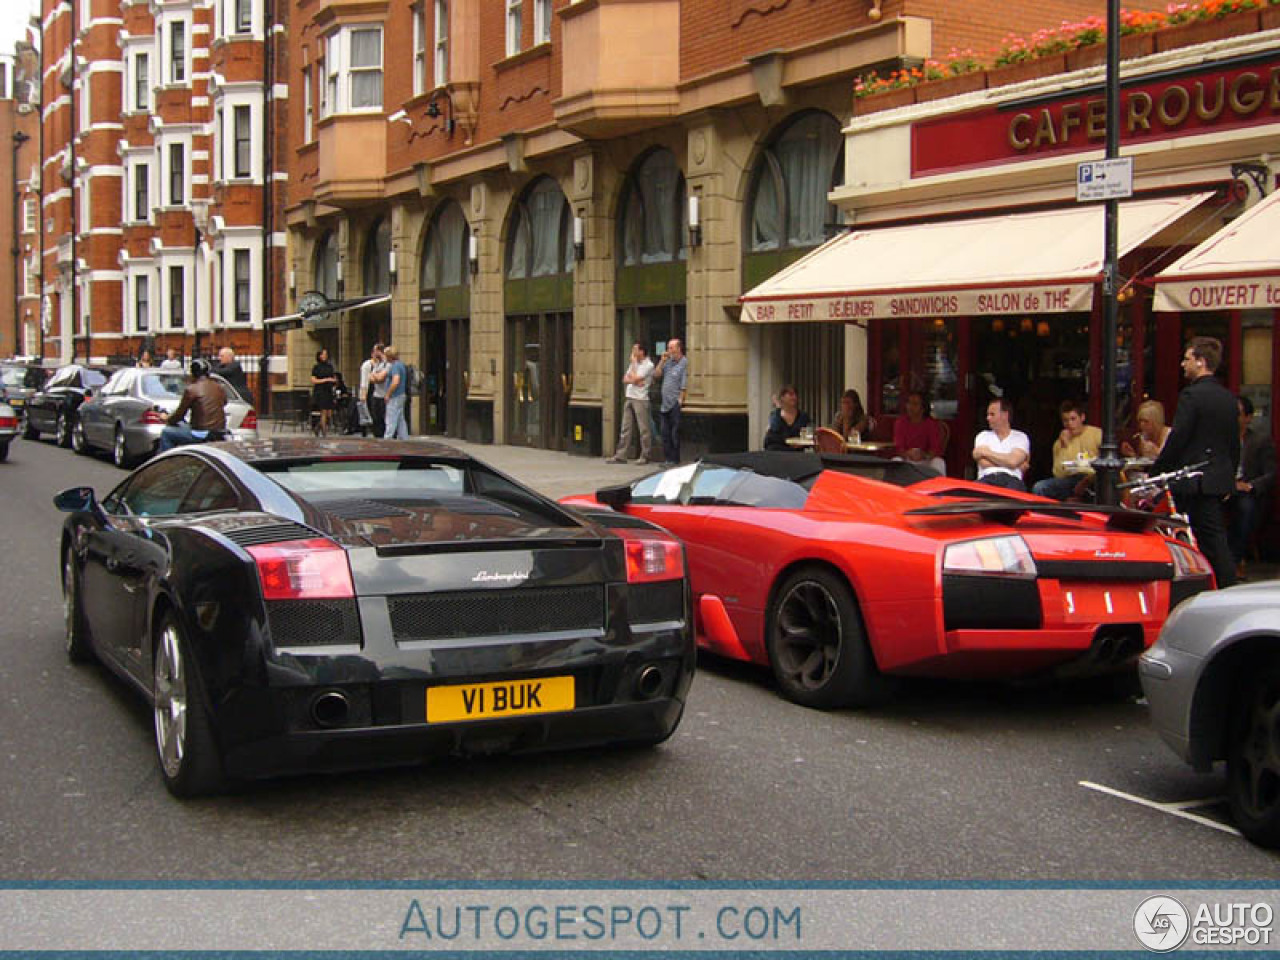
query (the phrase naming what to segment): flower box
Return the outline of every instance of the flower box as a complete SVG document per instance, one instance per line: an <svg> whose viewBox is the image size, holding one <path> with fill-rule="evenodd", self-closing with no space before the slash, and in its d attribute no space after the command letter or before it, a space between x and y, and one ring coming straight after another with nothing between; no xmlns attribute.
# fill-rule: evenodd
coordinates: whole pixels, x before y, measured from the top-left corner
<svg viewBox="0 0 1280 960"><path fill-rule="evenodd" d="M924 83L916 88L916 102L931 101L985 89L986 85L986 74L981 71L973 71L968 73L947 77Z"/></svg>
<svg viewBox="0 0 1280 960"><path fill-rule="evenodd" d="M992 68L987 73L987 87L991 88L1024 82L1063 73L1066 69L1065 56L1061 54L1055 54L1034 59Z"/></svg>
<svg viewBox="0 0 1280 960"><path fill-rule="evenodd" d="M916 100L917 87L902 87L879 92L855 99L854 104L854 114L860 116L914 104Z"/></svg>
<svg viewBox="0 0 1280 960"><path fill-rule="evenodd" d="M1079 70L1106 64L1106 40L1070 51L1065 55L1068 70ZM1155 33L1136 33L1121 36L1119 44L1119 59L1123 61L1149 55L1155 51Z"/></svg>
<svg viewBox="0 0 1280 960"><path fill-rule="evenodd" d="M1280 5L1272 4L1259 11L1260 21L1260 29L1265 30L1280 29Z"/></svg>
<svg viewBox="0 0 1280 960"><path fill-rule="evenodd" d="M1155 34L1157 51L1162 52L1254 33L1260 29L1259 10L1243 10L1219 18L1191 21L1163 29Z"/></svg>

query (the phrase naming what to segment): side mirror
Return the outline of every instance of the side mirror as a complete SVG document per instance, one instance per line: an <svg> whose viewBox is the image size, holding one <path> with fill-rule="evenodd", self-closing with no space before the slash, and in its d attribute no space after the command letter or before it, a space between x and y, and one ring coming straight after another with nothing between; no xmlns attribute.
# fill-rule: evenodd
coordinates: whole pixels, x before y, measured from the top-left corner
<svg viewBox="0 0 1280 960"><path fill-rule="evenodd" d="M631 499L631 485L619 485L600 489L595 492L596 500L616 510L621 510Z"/></svg>
<svg viewBox="0 0 1280 960"><path fill-rule="evenodd" d="M96 512L97 508L96 496L92 487L83 486L70 488L61 492L54 497L54 504L58 510L69 513L84 512Z"/></svg>

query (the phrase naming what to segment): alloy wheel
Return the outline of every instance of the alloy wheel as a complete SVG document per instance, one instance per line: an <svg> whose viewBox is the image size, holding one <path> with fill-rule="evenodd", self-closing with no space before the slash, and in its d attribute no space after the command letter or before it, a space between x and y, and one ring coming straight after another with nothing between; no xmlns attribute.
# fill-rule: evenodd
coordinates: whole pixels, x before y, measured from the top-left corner
<svg viewBox="0 0 1280 960"><path fill-rule="evenodd" d="M186 750L187 714L188 699L185 666L183 662L178 631L175 625L171 622L166 624L161 634L159 648L156 653L153 683L156 745L164 771L169 778L176 778L181 772Z"/></svg>
<svg viewBox="0 0 1280 960"><path fill-rule="evenodd" d="M87 449L86 439L84 433L83 423L79 419L72 429L71 443L74 451L78 453L85 453Z"/></svg>
<svg viewBox="0 0 1280 960"><path fill-rule="evenodd" d="M65 642L68 654L73 652L78 625L77 616L78 598L77 581L73 561L69 551L64 559L63 578L64 610Z"/></svg>
<svg viewBox="0 0 1280 960"><path fill-rule="evenodd" d="M1252 685L1238 732L1238 761L1230 772L1230 790L1241 810L1250 818L1275 820L1280 813L1280 672L1273 672Z"/></svg>
<svg viewBox="0 0 1280 960"><path fill-rule="evenodd" d="M838 663L843 632L840 613L835 599L823 585L811 580L801 580L793 585L779 603L777 622L778 636L775 647L776 668L798 687L808 690L819 690L828 683Z"/></svg>
<svg viewBox="0 0 1280 960"><path fill-rule="evenodd" d="M55 436L57 444L64 447L68 445L70 441L67 416L62 411L57 414L55 425Z"/></svg>
<svg viewBox="0 0 1280 960"><path fill-rule="evenodd" d="M126 467L128 462L128 454L123 431L118 425L115 431L112 451L114 464L121 468Z"/></svg>

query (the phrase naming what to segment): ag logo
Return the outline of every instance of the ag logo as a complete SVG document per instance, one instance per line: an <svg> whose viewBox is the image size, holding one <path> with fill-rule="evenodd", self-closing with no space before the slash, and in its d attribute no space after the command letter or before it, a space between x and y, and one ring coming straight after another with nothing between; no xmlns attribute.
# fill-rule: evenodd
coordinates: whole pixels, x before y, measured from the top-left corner
<svg viewBox="0 0 1280 960"><path fill-rule="evenodd" d="M1188 936L1190 924L1189 915L1181 903L1174 898L1162 895L1148 898L1137 908L1134 918L1134 931L1143 946L1155 952L1169 952L1181 946Z"/></svg>

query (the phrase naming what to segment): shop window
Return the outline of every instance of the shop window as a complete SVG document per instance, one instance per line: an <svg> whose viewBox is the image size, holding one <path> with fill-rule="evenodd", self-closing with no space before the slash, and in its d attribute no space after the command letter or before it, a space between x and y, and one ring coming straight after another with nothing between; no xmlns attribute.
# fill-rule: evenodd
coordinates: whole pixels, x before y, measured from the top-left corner
<svg viewBox="0 0 1280 960"><path fill-rule="evenodd" d="M628 179L622 206L623 213L620 229L620 245L624 265L671 262L686 257L682 214L685 206L686 186L673 154L669 151L661 149L650 153Z"/></svg>
<svg viewBox="0 0 1280 960"><path fill-rule="evenodd" d="M843 182L843 143L838 122L827 113L804 113L788 125L763 152L756 165L748 207L748 249L753 252L814 246L827 239L830 225L836 223L837 213L827 199L828 192Z"/></svg>
<svg viewBox="0 0 1280 960"><path fill-rule="evenodd" d="M447 202L433 220L428 230L422 265L420 284L423 291L464 285L470 280L466 262L468 241L468 226L458 203Z"/></svg>
<svg viewBox="0 0 1280 960"><path fill-rule="evenodd" d="M314 257L313 266L314 288L330 299L337 299L338 263L336 242L333 234L330 232L325 234L317 244Z"/></svg>
<svg viewBox="0 0 1280 960"><path fill-rule="evenodd" d="M369 230L366 236L363 261L363 291L366 295L386 293L390 291L390 227L387 219L378 219Z"/></svg>
<svg viewBox="0 0 1280 960"><path fill-rule="evenodd" d="M549 178L541 178L517 205L509 240L507 277L511 279L551 276L567 272L572 261L571 257L572 247L568 205L558 185Z"/></svg>
<svg viewBox="0 0 1280 960"><path fill-rule="evenodd" d="M1256 420L1270 422L1272 415L1273 387L1271 375L1273 354L1274 322L1274 313L1270 311L1246 311L1242 317L1242 364L1240 393L1250 398L1254 404Z"/></svg>

